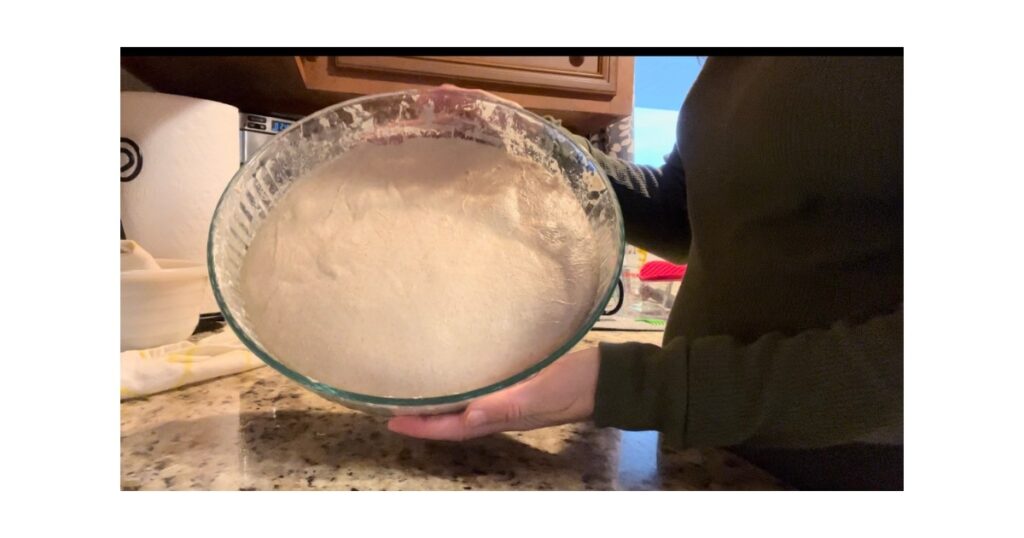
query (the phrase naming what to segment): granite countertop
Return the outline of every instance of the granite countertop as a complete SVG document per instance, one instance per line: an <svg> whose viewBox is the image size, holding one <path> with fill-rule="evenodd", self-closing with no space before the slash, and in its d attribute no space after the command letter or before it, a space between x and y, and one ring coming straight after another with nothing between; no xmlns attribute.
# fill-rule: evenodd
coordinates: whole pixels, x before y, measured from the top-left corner
<svg viewBox="0 0 1024 538"><path fill-rule="evenodd" d="M402 437L387 430L385 419L352 411L314 395L267 366L144 398L121 402L121 489L126 490L631 490L783 489L775 479L732 454L718 450L673 450L660 447L657 432L629 432L578 424L518 433L506 433L461 443L426 441ZM577 347L593 346L600 342L642 341L660 344L661 332L591 331Z"/></svg>

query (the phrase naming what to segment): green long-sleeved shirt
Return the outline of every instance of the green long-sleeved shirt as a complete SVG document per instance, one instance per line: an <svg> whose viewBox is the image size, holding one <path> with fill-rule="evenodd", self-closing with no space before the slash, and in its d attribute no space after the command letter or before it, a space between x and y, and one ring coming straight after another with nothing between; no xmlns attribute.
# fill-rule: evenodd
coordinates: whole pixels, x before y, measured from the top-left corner
<svg viewBox="0 0 1024 538"><path fill-rule="evenodd" d="M851 58L730 57L709 59L687 97L679 116L676 147L661 168L635 165L606 156L579 137L611 179L624 214L627 241L671 260L688 262L688 270L667 325L663 345L603 344L594 418L597 425L633 429L658 429L670 444L681 447L741 446L809 449L863 442L902 444L902 231L902 58Z"/></svg>

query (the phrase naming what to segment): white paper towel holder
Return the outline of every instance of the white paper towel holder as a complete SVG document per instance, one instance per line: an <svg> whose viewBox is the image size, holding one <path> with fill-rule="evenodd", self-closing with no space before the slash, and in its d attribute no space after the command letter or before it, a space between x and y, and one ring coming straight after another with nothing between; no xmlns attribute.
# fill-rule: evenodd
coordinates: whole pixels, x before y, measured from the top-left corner
<svg viewBox="0 0 1024 538"><path fill-rule="evenodd" d="M214 209L225 187L238 170L240 149L237 108L226 104L208 100L154 92L121 92L121 237L137 241L158 257L185 259L205 263L206 238ZM207 289L202 311L206 319L220 314L211 289Z"/></svg>

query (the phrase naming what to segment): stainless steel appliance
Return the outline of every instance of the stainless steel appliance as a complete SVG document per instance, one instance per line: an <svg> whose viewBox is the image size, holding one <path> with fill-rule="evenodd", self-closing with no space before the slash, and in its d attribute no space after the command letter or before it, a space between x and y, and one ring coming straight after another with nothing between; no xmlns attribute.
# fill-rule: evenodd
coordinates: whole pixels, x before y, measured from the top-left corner
<svg viewBox="0 0 1024 538"><path fill-rule="evenodd" d="M245 163L256 151L270 140L276 134L288 128L293 124L294 120L248 113L239 113L240 141L240 163Z"/></svg>

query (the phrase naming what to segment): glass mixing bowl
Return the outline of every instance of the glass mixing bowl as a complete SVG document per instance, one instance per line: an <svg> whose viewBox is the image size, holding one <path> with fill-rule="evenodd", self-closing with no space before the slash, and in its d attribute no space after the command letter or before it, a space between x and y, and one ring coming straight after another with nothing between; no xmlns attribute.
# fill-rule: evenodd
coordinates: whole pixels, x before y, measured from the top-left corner
<svg viewBox="0 0 1024 538"><path fill-rule="evenodd" d="M275 137L242 166L226 188L213 215L208 244L208 266L214 294L227 322L244 344L269 365L311 391L348 407L376 414L434 414L457 411L474 399L512 385L539 372L573 347L595 323L615 289L624 254L624 231L620 209L609 180L583 149L539 116L476 92L440 88L428 91L409 91L368 96L337 104L310 115ZM419 398L400 398L352 392L318 382L289 367L266 350L252 329L240 291L239 276L249 244L276 203L310 171L358 145L370 142L392 144L414 137L457 138L500 148L512 155L530 159L562 177L570 185L591 226L599 254L599 286L584 320L569 339L548 356L513 376L468 392Z"/></svg>

